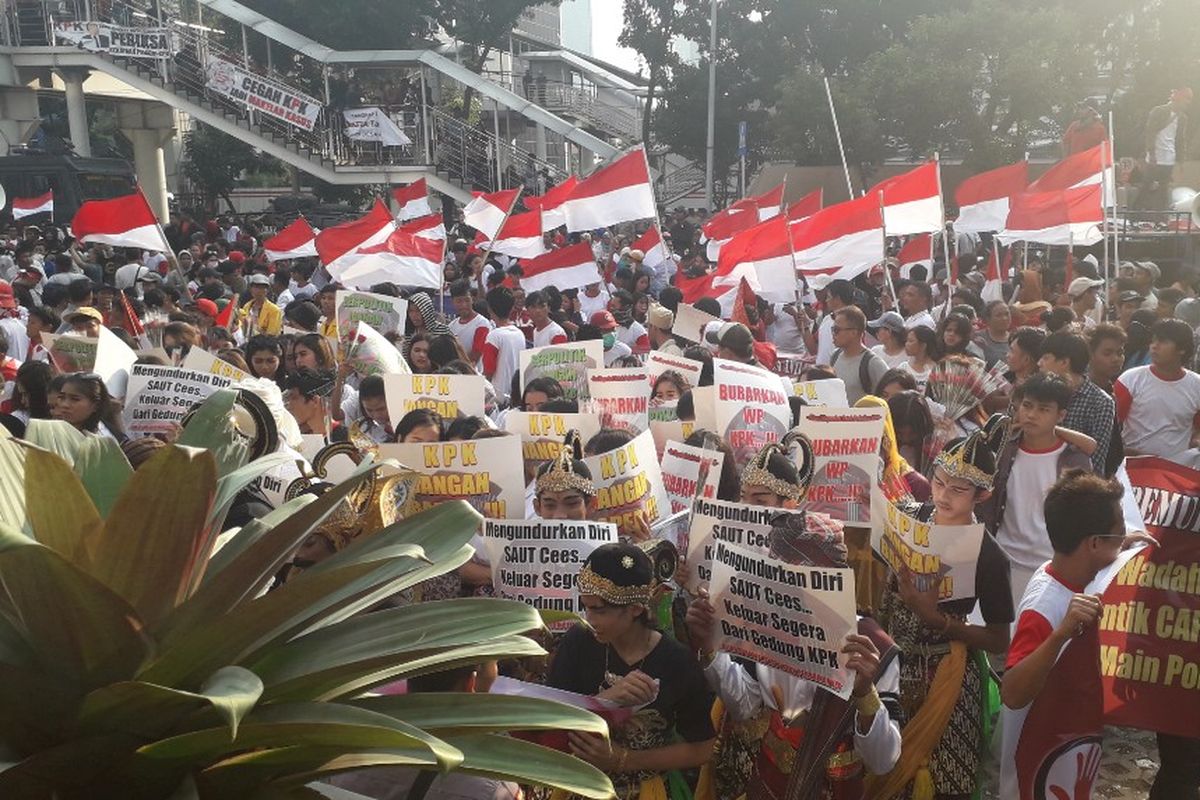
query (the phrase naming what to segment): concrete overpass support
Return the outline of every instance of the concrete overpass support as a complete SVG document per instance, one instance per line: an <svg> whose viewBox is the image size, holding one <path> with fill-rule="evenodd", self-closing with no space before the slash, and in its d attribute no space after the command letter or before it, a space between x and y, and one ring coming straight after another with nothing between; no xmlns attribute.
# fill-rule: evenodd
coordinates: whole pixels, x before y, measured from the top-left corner
<svg viewBox="0 0 1200 800"><path fill-rule="evenodd" d="M77 156L91 157L91 153L86 104L83 85L91 70L77 68L59 68L57 72L64 84L70 138Z"/></svg>
<svg viewBox="0 0 1200 800"><path fill-rule="evenodd" d="M169 212L164 147L175 136L174 117L171 108L164 104L122 103L117 108L121 130L132 142L134 150L134 166L138 181L149 204L161 222L167 223Z"/></svg>
<svg viewBox="0 0 1200 800"><path fill-rule="evenodd" d="M0 87L0 155L8 155L13 148L25 142L40 120L39 104L36 91L23 87Z"/></svg>

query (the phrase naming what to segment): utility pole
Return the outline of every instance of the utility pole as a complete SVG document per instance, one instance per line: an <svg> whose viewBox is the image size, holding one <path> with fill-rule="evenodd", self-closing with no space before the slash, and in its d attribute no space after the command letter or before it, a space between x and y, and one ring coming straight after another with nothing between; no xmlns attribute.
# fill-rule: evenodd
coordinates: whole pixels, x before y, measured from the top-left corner
<svg viewBox="0 0 1200 800"><path fill-rule="evenodd" d="M717 0L711 0L710 27L710 59L708 79L708 93L705 190L706 204L710 214L714 209L714 194L713 190L715 141L715 112L716 78L715 66L717 42Z"/></svg>

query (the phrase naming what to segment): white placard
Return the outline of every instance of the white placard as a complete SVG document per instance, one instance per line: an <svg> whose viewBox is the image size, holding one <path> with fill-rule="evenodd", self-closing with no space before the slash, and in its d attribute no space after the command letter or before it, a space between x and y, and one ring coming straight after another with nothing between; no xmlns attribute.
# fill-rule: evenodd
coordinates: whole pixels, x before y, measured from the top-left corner
<svg viewBox="0 0 1200 800"><path fill-rule="evenodd" d="M784 512L779 509L700 498L694 502L686 551L686 567L685 588L694 593L711 582L711 571L714 546L719 540L745 547L765 554L770 552L769 537L773 520Z"/></svg>
<svg viewBox="0 0 1200 800"><path fill-rule="evenodd" d="M707 463L708 467L701 497L711 500L716 499L725 455L719 450L706 450L675 441L668 441L665 445L660 463L664 484L670 500L672 513L690 509L696 496L703 464Z"/></svg>
<svg viewBox="0 0 1200 800"><path fill-rule="evenodd" d="M524 462L527 469L534 473L543 464L558 457L568 431L577 430L584 445L600 430L599 419L592 413L551 413L510 410L504 416L505 431L521 436Z"/></svg>
<svg viewBox="0 0 1200 800"><path fill-rule="evenodd" d="M522 519L525 515L525 483L522 471L514 467L521 462L521 441L516 435L485 439L448 442L383 444L379 446L379 458L392 458L422 475L417 484L414 503L414 513L453 499L465 499L485 517L501 519L508 518Z"/></svg>
<svg viewBox="0 0 1200 800"><path fill-rule="evenodd" d="M399 421L410 411L423 408L435 411L448 421L467 416L485 416L485 387L486 379L479 375L458 375L424 374L400 375L386 374L383 379L389 419Z"/></svg>
<svg viewBox="0 0 1200 800"><path fill-rule="evenodd" d="M645 357L645 367L649 375L651 387L662 373L669 371L676 372L686 380L689 388L697 386L703 366L702 362L681 356L666 354L656 350L651 350Z"/></svg>
<svg viewBox="0 0 1200 800"><path fill-rule="evenodd" d="M803 399L808 406L827 406L837 408L845 408L850 406L843 379L831 378L813 381L798 382L794 385L795 395Z"/></svg>
<svg viewBox="0 0 1200 800"><path fill-rule="evenodd" d="M224 377L236 383L252 378L250 374L229 363L218 358L204 349L197 347L192 347L182 361L181 366L190 370Z"/></svg>
<svg viewBox="0 0 1200 800"><path fill-rule="evenodd" d="M376 107L343 110L343 115L345 122L345 136L352 141L379 142L386 146L402 146L412 144L412 141L383 110Z"/></svg>
<svg viewBox="0 0 1200 800"><path fill-rule="evenodd" d="M553 378L563 389L565 399L579 401L588 399L587 373L591 370L603 368L604 362L603 342L594 340L562 345L553 345L523 350L519 354L520 381L523 390L532 380L541 377Z"/></svg>
<svg viewBox="0 0 1200 800"><path fill-rule="evenodd" d="M130 369L123 417L126 433L140 435L160 433L167 434L174 432L187 413L218 390L232 385L232 380L218 375L175 367L134 364Z"/></svg>
<svg viewBox="0 0 1200 800"><path fill-rule="evenodd" d="M976 572L984 531L982 524L952 526L923 523L903 512L894 504L887 501L876 486L872 523L872 547L895 574L906 568L912 572L917 589L925 592L935 581L939 586L939 602L976 597Z"/></svg>
<svg viewBox="0 0 1200 800"><path fill-rule="evenodd" d="M359 321L355 326L355 333L348 347L346 359L353 370L361 376L396 374L411 374L411 369L399 351L382 335L365 322Z"/></svg>
<svg viewBox="0 0 1200 800"><path fill-rule="evenodd" d="M591 472L593 480L598 490L596 519L615 523L623 534L630 535L638 531L637 516L643 515L647 523L652 524L670 515L670 502L665 490L652 436L647 430L628 443L608 452L583 459Z"/></svg>
<svg viewBox="0 0 1200 800"><path fill-rule="evenodd" d="M307 131L312 131L323 107L319 101L275 80L245 70L233 63L210 55L206 63L206 86L219 94L270 116Z"/></svg>
<svg viewBox="0 0 1200 800"><path fill-rule="evenodd" d="M408 302L402 298L366 292L338 290L335 295L335 318L339 337L343 343L350 343L357 322L364 322L381 334L392 332L404 333L406 323Z"/></svg>
<svg viewBox="0 0 1200 800"><path fill-rule="evenodd" d="M602 427L622 429L637 433L648 430L649 422L648 416L650 389L646 369L638 367L597 369L588 371L588 389L592 411L598 415Z"/></svg>
<svg viewBox="0 0 1200 800"><path fill-rule="evenodd" d="M807 509L824 513L845 523L865 526L871 523L871 497L878 480L879 451L887 409L873 407L862 408L802 407L798 429L812 441L815 458L815 472L805 503Z"/></svg>
<svg viewBox="0 0 1200 800"><path fill-rule="evenodd" d="M699 310L692 305L684 303L679 303L676 310L674 322L671 333L695 343L703 343L703 337L702 333L706 325L715 321L720 321L720 318Z"/></svg>
<svg viewBox="0 0 1200 800"><path fill-rule="evenodd" d="M721 359L713 359L715 396L714 409L716 430L732 448L739 471L754 457L763 446L779 440L791 428L792 412L780 377L760 367Z"/></svg>

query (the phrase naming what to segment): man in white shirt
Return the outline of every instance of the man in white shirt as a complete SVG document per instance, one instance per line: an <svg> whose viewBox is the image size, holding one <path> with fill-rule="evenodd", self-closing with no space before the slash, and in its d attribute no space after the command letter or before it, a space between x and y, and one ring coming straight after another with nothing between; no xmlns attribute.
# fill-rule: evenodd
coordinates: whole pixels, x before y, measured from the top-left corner
<svg viewBox="0 0 1200 800"><path fill-rule="evenodd" d="M816 365L830 365L835 348L832 330L834 324L834 316L840 309L853 305L854 301L854 290L852 284L848 281L839 279L830 282L824 289L826 294L825 307L827 313L818 327L816 337Z"/></svg>
<svg viewBox="0 0 1200 800"><path fill-rule="evenodd" d="M1186 146L1189 135L1187 111L1193 99L1193 91L1187 88L1180 88L1172 92L1168 103L1153 108L1148 115L1144 137L1146 152L1145 176L1138 204L1141 208L1157 210L1166 208L1175 165L1187 159Z"/></svg>
<svg viewBox="0 0 1200 800"><path fill-rule="evenodd" d="M525 300L525 310L533 326L532 347L564 344L568 342L568 337L564 329L550 318L550 311L547 299L541 291L535 291L528 294Z"/></svg>
<svg viewBox="0 0 1200 800"><path fill-rule="evenodd" d="M1184 321L1172 319L1157 321L1152 330L1151 365L1129 369L1119 377L1113 387L1118 420L1121 424L1126 455L1148 454L1154 455L1195 468L1200 462L1194 443L1200 418L1200 375L1183 367L1192 360L1195 345L1192 328Z"/></svg>
<svg viewBox="0 0 1200 800"><path fill-rule="evenodd" d="M585 286L577 295L580 306L580 316L586 321L598 312L607 310L610 299L608 292L603 289L599 281Z"/></svg>
<svg viewBox="0 0 1200 800"><path fill-rule="evenodd" d="M508 404L512 391L512 383L519 370L519 353L525 349L526 341L524 335L510 320L515 302L512 291L504 287L496 287L487 293L486 298L495 326L486 336L482 351L483 373L491 382L500 404Z"/></svg>
<svg viewBox="0 0 1200 800"><path fill-rule="evenodd" d="M130 248L126 253L126 263L115 271L114 278L114 284L117 290L121 291L136 286L138 275L147 271L149 269L141 262L140 251Z"/></svg>
<svg viewBox="0 0 1200 800"><path fill-rule="evenodd" d="M473 365L479 361L487 335L493 328L492 322L474 310L468 279L461 279L450 286L451 301L456 315L447 325L467 355Z"/></svg>
<svg viewBox="0 0 1200 800"><path fill-rule="evenodd" d="M916 327L923 326L936 329L936 324L930 311L932 304L932 290L927 282L910 281L898 291L898 301L902 315L904 316L906 328L910 330Z"/></svg>

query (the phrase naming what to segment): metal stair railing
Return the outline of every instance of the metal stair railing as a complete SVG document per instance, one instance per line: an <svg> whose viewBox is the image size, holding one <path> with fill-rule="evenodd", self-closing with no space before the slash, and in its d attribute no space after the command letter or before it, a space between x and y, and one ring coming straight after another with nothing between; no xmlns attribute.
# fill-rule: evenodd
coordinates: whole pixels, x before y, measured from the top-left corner
<svg viewBox="0 0 1200 800"><path fill-rule="evenodd" d="M559 83L534 84L523 87L526 98L554 112L565 112L584 120L591 125L610 134L623 137L632 141L641 141L641 120L636 114L632 114L626 109L611 105L597 102L591 91L582 88Z"/></svg>
<svg viewBox="0 0 1200 800"><path fill-rule="evenodd" d="M567 172L547 162L540 161L527 152L448 113L430 108L432 161L436 169L464 188L490 192L520 185L544 172L552 183L558 183L567 177ZM499 157L499 176L497 172L497 153Z"/></svg>

